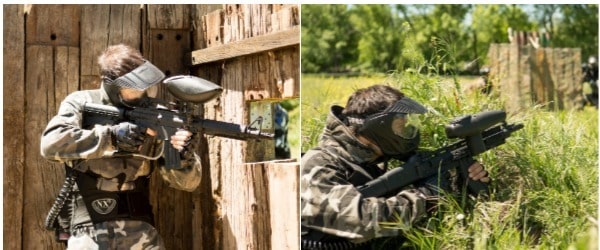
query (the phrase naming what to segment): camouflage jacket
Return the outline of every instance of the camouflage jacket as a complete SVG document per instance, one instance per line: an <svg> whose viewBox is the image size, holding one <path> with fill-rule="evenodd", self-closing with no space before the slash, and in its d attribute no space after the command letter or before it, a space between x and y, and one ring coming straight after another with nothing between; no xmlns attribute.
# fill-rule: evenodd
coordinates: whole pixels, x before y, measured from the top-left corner
<svg viewBox="0 0 600 250"><path fill-rule="evenodd" d="M400 234L399 229L386 228L385 222L399 222L408 227L426 214L425 203L425 195L416 189L403 190L393 197L364 197L358 192L357 187L383 174L385 170L379 166L371 163L376 157L373 151L358 141L353 132L339 119L343 107L333 106L327 118L325 127L317 147L306 152L302 158L301 167L301 222L303 227L336 236L346 238L355 243L360 243L379 237L395 236Z"/></svg>
<svg viewBox="0 0 600 250"><path fill-rule="evenodd" d="M199 157L194 153L187 154L185 159L181 159L185 168L178 170L167 170L160 165L162 159L152 161L133 155L127 155L123 156L123 152L119 152L119 156L114 155L119 151L112 141L110 129L111 123L103 124L83 124L82 110L85 103L91 103L107 105L112 105L104 88L99 89L73 92L62 101L57 115L51 119L42 135L40 144L42 156L49 160L64 163L76 170L94 176L96 181L95 185L99 190L110 191L126 191L135 189L135 180L139 178L148 178L154 169L158 169L163 179L167 181L173 188L189 191L194 191L200 182L201 173ZM75 214L71 225L77 225L89 221L79 194L75 193L70 205ZM163 142L155 139L152 151L157 152Z"/></svg>

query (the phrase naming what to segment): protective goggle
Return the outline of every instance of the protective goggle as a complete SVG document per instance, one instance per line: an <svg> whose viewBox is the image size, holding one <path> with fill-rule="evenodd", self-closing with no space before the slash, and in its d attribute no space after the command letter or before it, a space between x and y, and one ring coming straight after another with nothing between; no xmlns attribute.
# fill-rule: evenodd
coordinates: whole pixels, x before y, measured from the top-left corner
<svg viewBox="0 0 600 250"><path fill-rule="evenodd" d="M382 113L376 114L365 119L364 123L361 129L362 131L366 132L366 130L377 130L381 132L386 131L391 132L392 134L408 140L414 139L419 133L421 126L420 118L420 114L413 114L399 113L393 112L395 113Z"/></svg>
<svg viewBox="0 0 600 250"><path fill-rule="evenodd" d="M414 139L418 134L421 127L420 116L419 114L414 114L394 113L392 122L391 127L394 134L402 138L407 139Z"/></svg>
<svg viewBox="0 0 600 250"><path fill-rule="evenodd" d="M427 109L418 103L404 96L402 99L391 105L384 110L378 113L369 116L364 119L358 119L362 123L357 132L374 142L381 150L384 155L395 156L409 154L417 148L420 140L419 131L421 126L420 115L426 113Z"/></svg>
<svg viewBox="0 0 600 250"><path fill-rule="evenodd" d="M159 82L164 78L165 78L165 74L159 69L148 61L145 61L144 63L130 72L113 80L104 79L109 84L125 88L129 88L139 90L145 90Z"/></svg>

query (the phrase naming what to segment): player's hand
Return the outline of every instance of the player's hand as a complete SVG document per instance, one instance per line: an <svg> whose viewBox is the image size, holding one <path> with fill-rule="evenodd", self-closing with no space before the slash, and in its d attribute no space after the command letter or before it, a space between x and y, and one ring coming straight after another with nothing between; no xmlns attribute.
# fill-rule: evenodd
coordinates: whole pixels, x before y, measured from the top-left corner
<svg viewBox="0 0 600 250"><path fill-rule="evenodd" d="M179 129L175 134L171 136L171 143L175 149L176 149L180 152L184 150L186 146L188 146L193 135L191 132L184 129Z"/></svg>
<svg viewBox="0 0 600 250"><path fill-rule="evenodd" d="M488 172L487 172L482 164L476 161L468 168L469 178L476 181L480 181L486 183L490 182L490 177L488 176Z"/></svg>

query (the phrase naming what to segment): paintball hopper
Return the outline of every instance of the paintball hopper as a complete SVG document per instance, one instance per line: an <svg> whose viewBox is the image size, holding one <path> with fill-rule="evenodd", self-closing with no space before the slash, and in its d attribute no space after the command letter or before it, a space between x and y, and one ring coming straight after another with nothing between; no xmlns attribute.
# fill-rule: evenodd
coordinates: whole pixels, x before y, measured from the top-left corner
<svg viewBox="0 0 600 250"><path fill-rule="evenodd" d="M174 96L179 99L186 102L199 103L203 103L208 101L212 99L221 94L222 90L221 86L209 81L195 76L187 75L179 75L177 76L169 77L162 82L166 85L168 91Z"/></svg>
<svg viewBox="0 0 600 250"><path fill-rule="evenodd" d="M492 111L481 112L476 114L458 117L445 127L446 134L448 138L465 138L469 149L476 155L487 150L482 137L482 132L488 128L498 123L503 122L506 118L506 112L499 110Z"/></svg>

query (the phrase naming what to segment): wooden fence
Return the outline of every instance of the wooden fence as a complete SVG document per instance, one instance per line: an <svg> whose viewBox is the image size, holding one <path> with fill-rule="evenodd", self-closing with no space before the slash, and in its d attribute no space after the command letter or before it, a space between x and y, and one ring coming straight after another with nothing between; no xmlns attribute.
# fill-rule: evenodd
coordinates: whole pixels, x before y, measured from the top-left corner
<svg viewBox="0 0 600 250"><path fill-rule="evenodd" d="M579 48L538 48L514 42L510 44L492 44L488 52L488 58L490 62L490 69L489 78L495 88L499 88L499 92L505 103L508 112L516 112L523 108L538 105L543 105L551 110L562 109L572 109L581 108L583 103L582 87L581 52Z"/></svg>
<svg viewBox="0 0 600 250"><path fill-rule="evenodd" d="M4 23L4 242L5 249L65 249L62 245L55 242L53 233L44 229L43 221L65 176L60 165L48 162L40 156L39 145L41 133L65 96L72 91L97 88L99 81L97 58L108 45L122 43L138 48L151 61L168 75L193 74L212 81L224 87L223 95L204 105L204 118L247 124L253 116L270 113L270 103L277 100L299 97L299 21L298 6L273 4L257 5L3 5ZM203 174L200 188L190 193L169 188L155 172L151 180L151 198L157 227L168 249L299 249L298 172L299 164L296 160L274 161L273 141L256 142L206 137L199 152L202 156ZM162 98L169 98L163 88L158 93Z"/></svg>

